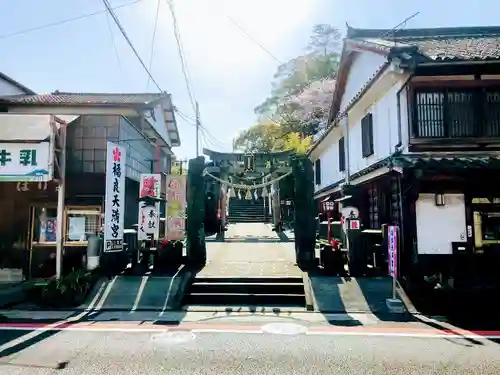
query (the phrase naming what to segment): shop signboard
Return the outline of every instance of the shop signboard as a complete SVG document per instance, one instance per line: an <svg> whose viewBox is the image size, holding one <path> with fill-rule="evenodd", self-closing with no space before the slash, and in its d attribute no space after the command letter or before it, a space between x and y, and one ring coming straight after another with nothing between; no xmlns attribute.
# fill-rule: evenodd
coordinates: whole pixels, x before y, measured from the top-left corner
<svg viewBox="0 0 500 375"><path fill-rule="evenodd" d="M0 143L0 182L46 182L52 180L53 174L53 160L51 147L48 141L32 143Z"/></svg>
<svg viewBox="0 0 500 375"><path fill-rule="evenodd" d="M396 226L388 226L388 242L387 240L388 248L388 261L389 265L388 269L389 271L389 275L395 279L397 279L398 275L398 232L399 228Z"/></svg>
<svg viewBox="0 0 500 375"><path fill-rule="evenodd" d="M158 239L160 226L160 202L155 203L153 206L145 204L147 202L139 202L138 234L138 240ZM141 174L140 181L139 198L149 197L154 198L160 198L161 194L161 174Z"/></svg>
<svg viewBox="0 0 500 375"><path fill-rule="evenodd" d="M181 241L185 239L186 200L186 175L167 175L167 207L166 211L167 221L167 236L168 240L177 240Z"/></svg>
<svg viewBox="0 0 500 375"><path fill-rule="evenodd" d="M122 147L108 141L107 146L106 169L105 211L104 238L104 251L108 252L123 251L124 212L125 198L125 172L126 150Z"/></svg>

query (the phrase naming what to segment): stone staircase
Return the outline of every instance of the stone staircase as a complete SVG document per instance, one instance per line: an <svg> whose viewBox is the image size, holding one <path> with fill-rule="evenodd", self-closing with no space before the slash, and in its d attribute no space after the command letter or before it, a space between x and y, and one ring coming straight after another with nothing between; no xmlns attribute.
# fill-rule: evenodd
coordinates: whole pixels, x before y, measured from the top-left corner
<svg viewBox="0 0 500 375"><path fill-rule="evenodd" d="M303 281L301 277L271 277L196 277L194 281L185 294L183 304L185 306L252 306L281 307L305 307L306 303Z"/></svg>
<svg viewBox="0 0 500 375"><path fill-rule="evenodd" d="M249 200L236 198L230 198L229 203L229 213L228 217L229 223L237 223L270 222L270 215L266 215L266 210L267 206L264 205L264 198L260 197L256 200L255 199Z"/></svg>

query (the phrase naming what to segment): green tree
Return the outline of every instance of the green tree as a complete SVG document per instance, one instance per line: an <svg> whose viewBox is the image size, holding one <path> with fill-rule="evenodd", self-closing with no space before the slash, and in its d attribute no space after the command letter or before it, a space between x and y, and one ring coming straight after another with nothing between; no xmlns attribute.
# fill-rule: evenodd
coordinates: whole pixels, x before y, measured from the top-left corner
<svg viewBox="0 0 500 375"><path fill-rule="evenodd" d="M339 52L340 32L335 28L329 25L320 24L313 27L313 31L307 49L306 53L291 60L279 66L273 78L272 86L270 96L263 102L255 108L255 113L262 118L271 117L278 122L285 114L289 114L295 110L288 105L290 99L299 94L305 89L313 83L328 78L334 78L338 69L339 61Z"/></svg>
<svg viewBox="0 0 500 375"><path fill-rule="evenodd" d="M284 150L293 150L297 154L305 154L309 149L311 145L312 141L312 136L304 137L306 138L301 138L300 134L295 132L296 133L291 133L286 136L284 144Z"/></svg>
<svg viewBox="0 0 500 375"><path fill-rule="evenodd" d="M320 55L327 56L338 51L340 44L341 35L339 30L327 24L318 24L313 27L313 33L310 38L310 41L308 45L309 52L315 55Z"/></svg>
<svg viewBox="0 0 500 375"><path fill-rule="evenodd" d="M262 121L241 132L235 140L235 148L236 148L245 152L269 152L282 150L284 146L284 140L280 138L281 136L281 129L279 125L269 120L267 121Z"/></svg>
<svg viewBox="0 0 500 375"><path fill-rule="evenodd" d="M313 27L312 34L305 53L279 66L273 78L270 96L254 109L259 119L258 123L240 134L236 141L236 147L241 150L262 152L288 150L292 149L300 153L305 152L311 143L311 136L316 133L325 122L331 102L335 81L335 77L339 64L339 54L340 32L331 25L320 24Z"/></svg>
<svg viewBox="0 0 500 375"><path fill-rule="evenodd" d="M336 73L339 65L339 48L341 36L339 30L330 25L324 24L318 24L313 27L312 33L305 53L279 66L273 78L270 96L254 109L258 117L258 122L250 128L240 133L235 143L236 148L249 152L264 152L288 150L294 150L298 153L305 153L310 146L312 135L325 125L334 89Z"/></svg>
<svg viewBox="0 0 500 375"><path fill-rule="evenodd" d="M181 173L181 164L183 164L182 167L182 175L187 175L187 163L186 161L178 160L175 155L172 155L171 164L171 174L174 175L180 175Z"/></svg>

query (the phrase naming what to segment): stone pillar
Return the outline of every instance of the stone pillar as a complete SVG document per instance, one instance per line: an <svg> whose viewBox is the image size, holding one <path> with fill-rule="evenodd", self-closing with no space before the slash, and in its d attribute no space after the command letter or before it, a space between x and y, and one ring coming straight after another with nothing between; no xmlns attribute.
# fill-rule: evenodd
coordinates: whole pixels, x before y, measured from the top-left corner
<svg viewBox="0 0 500 375"><path fill-rule="evenodd" d="M225 227L226 223L226 215L229 197L228 196L228 186L225 186L221 185L220 187L219 200L220 213L221 223L221 229L222 231ZM226 181L228 181L228 173L224 168L224 171L221 167L221 172L220 176L221 180Z"/></svg>
<svg viewBox="0 0 500 375"><path fill-rule="evenodd" d="M307 157L297 156L291 161L294 179L295 191L294 207L295 223L294 229L295 237L295 244L297 263L302 269L310 268L314 266L315 262L315 251L316 231L317 227L316 222L316 206L313 198L314 192L314 175L312 162Z"/></svg>
<svg viewBox="0 0 500 375"><path fill-rule="evenodd" d="M187 205L186 236L186 244L188 263L191 265L204 265L206 262L206 249L204 232L205 202L205 178L202 173L205 167L205 160L202 155L196 158L189 160L187 184Z"/></svg>
<svg viewBox="0 0 500 375"><path fill-rule="evenodd" d="M279 223L280 217L280 207L281 209L280 202L279 187L279 183L275 182L271 185L273 186L272 203L273 223L274 226L277 227Z"/></svg>

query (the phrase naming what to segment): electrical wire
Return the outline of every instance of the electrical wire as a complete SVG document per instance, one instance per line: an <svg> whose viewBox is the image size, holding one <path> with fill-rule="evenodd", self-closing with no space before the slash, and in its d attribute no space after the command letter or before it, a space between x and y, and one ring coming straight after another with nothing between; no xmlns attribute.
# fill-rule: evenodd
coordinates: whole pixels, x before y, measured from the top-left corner
<svg viewBox="0 0 500 375"><path fill-rule="evenodd" d="M36 31L42 30L48 28L57 26L76 21L91 17L102 14L108 12L108 9L98 11L94 12L85 14L75 17L66 19L51 23L43 25L22 30L6 34L0 35L0 39L4 39L25 34ZM145 0L135 0L118 6L116 6L111 9L115 10L136 4Z"/></svg>
<svg viewBox="0 0 500 375"><path fill-rule="evenodd" d="M179 57L181 61L181 67L186 87L191 103L194 112L197 113L196 106L196 102L195 97L190 80L188 70L187 61L186 61L180 32L178 27L178 23L174 6L173 0L166 0L172 17L173 22L174 36L176 40L177 48Z"/></svg>
<svg viewBox="0 0 500 375"><path fill-rule="evenodd" d="M217 139L204 125L200 123L199 127L199 131L200 135L203 135L205 140L211 143L217 147L226 147L230 145ZM186 115L182 112L176 108L175 110L179 117L183 120L188 124L192 126L196 126L196 119L193 118Z"/></svg>
<svg viewBox="0 0 500 375"><path fill-rule="evenodd" d="M176 107L175 106L174 111L182 118L183 116L184 120L188 121L193 121L193 124L190 125L195 125L196 121L196 119L188 115L187 115L181 111Z"/></svg>
<svg viewBox="0 0 500 375"><path fill-rule="evenodd" d="M110 35L113 49L113 51L117 60L118 65L122 75L123 75L123 69L116 45L115 40L114 34L112 29L112 25L111 25L109 13L106 13L106 18Z"/></svg>
<svg viewBox="0 0 500 375"><path fill-rule="evenodd" d="M157 29L158 25L159 13L160 8L161 0L157 0L157 4L156 11L154 27L152 37L149 62L148 66L150 71L152 70L152 66L154 53L155 42ZM148 78L146 86L146 91L151 81L150 77L148 75Z"/></svg>
<svg viewBox="0 0 500 375"><path fill-rule="evenodd" d="M244 35L258 46L272 58L281 65L281 64L284 64L261 43L254 38L251 34L232 18L231 16L227 15L227 17Z"/></svg>
<svg viewBox="0 0 500 375"><path fill-rule="evenodd" d="M225 146L222 142L217 139L204 127L203 127L200 125L199 129L200 133L204 135L209 142L218 147L225 147Z"/></svg>
<svg viewBox="0 0 500 375"><path fill-rule="evenodd" d="M160 92L164 92L159 85L152 75L132 43L121 23L111 7L108 0L102 0L109 13L113 19L117 26L120 31L132 50L135 55L139 61L141 65Z"/></svg>

